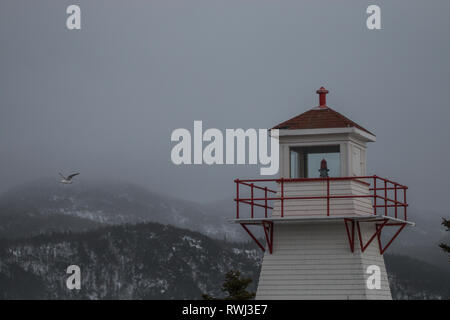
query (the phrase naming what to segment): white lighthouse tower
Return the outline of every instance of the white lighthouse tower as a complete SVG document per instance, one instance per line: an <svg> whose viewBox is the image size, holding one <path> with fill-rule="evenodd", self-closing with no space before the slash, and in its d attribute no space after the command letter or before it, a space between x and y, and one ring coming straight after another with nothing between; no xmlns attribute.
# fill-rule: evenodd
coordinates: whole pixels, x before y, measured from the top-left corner
<svg viewBox="0 0 450 320"><path fill-rule="evenodd" d="M405 226L414 224L407 220L406 186L390 180L366 173L366 143L375 141L374 134L327 106L326 100L327 90L323 87L317 90L320 105L272 128L279 130L280 153L280 177L276 179L243 180L236 179L236 198L237 210L235 222L240 224L265 252L256 295L256 299L392 299L383 257L383 253ZM263 226L265 243L252 231L252 226ZM243 204L251 206L246 211Z"/></svg>

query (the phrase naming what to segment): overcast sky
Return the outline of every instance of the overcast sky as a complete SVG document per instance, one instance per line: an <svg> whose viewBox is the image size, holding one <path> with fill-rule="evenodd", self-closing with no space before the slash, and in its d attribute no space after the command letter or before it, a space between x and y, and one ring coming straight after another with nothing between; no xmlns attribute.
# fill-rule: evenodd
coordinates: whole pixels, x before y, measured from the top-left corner
<svg viewBox="0 0 450 320"><path fill-rule="evenodd" d="M258 177L258 166L174 166L170 160L172 129L181 128L192 129L194 120L202 120L204 128L269 128L317 105L316 89L323 85L330 90L328 105L376 134L378 142L368 145L368 173L392 178L410 187L409 201L413 206L449 213L447 202L450 178L450 108L448 100L450 85L450 1L292 1L255 0L35 1L1 0L0 8L0 193L18 184L44 176L57 176L58 172L81 171L80 179L108 176L131 181L161 192L196 201L212 201L233 196L233 178ZM66 30L66 6L79 3L82 11L82 31ZM370 31L366 28L366 9L369 4L378 4L382 11L382 30Z"/></svg>

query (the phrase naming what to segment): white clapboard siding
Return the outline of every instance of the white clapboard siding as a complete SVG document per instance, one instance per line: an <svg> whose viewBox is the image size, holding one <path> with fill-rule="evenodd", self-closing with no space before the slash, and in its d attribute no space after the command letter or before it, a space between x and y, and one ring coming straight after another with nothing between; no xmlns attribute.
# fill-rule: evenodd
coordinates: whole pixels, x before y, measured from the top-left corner
<svg viewBox="0 0 450 320"><path fill-rule="evenodd" d="M292 199L283 201L283 213L285 217L310 216L327 216L327 199ZM330 199L330 216L345 216L373 214L372 198L366 198L360 197L358 198L344 198ZM327 196L327 185L326 181L309 181L307 182L288 182L284 183L284 197L296 197ZM346 195L369 195L370 193L368 184L355 180L338 180L336 181L330 181L330 195L337 195L341 196ZM277 199L274 203L273 217L277 217L281 216L281 201ZM278 185L277 197L281 197L281 184Z"/></svg>
<svg viewBox="0 0 450 320"><path fill-rule="evenodd" d="M363 254L360 250L356 231L355 253L351 253L343 221L326 222L302 223L274 223L273 253L264 255L257 292L256 299L380 299L391 299L391 295L383 257L379 252L376 238ZM380 267L381 273L381 289L367 289L367 282L368 275L366 272L368 265L376 265ZM368 239L375 229L374 223L360 223L364 241Z"/></svg>

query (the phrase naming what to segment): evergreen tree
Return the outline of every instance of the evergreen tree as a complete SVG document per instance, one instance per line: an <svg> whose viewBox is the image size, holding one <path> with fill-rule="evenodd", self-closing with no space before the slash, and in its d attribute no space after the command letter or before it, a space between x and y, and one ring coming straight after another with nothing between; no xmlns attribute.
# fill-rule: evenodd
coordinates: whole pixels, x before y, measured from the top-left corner
<svg viewBox="0 0 450 320"><path fill-rule="evenodd" d="M445 231L450 231L450 220L443 218L442 225L446 227L448 229ZM445 252L450 253L450 246L446 244L442 243L439 245Z"/></svg>
<svg viewBox="0 0 450 320"><path fill-rule="evenodd" d="M247 288L253 280L250 278L240 278L240 272L232 270L225 275L225 280L222 286L221 290L229 294L223 300L252 300L255 296L255 292L248 292ZM204 293L202 296L204 300L219 300Z"/></svg>

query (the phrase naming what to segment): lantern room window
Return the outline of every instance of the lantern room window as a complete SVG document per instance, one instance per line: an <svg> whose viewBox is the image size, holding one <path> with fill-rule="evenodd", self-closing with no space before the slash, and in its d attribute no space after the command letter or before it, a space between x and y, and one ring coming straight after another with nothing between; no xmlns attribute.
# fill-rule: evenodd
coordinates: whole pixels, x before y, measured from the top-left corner
<svg viewBox="0 0 450 320"><path fill-rule="evenodd" d="M320 177L320 171L321 161L325 159L329 170L328 175L331 177L340 177L340 145L335 145L333 146L323 146L301 147L290 147L290 178L316 178Z"/></svg>

